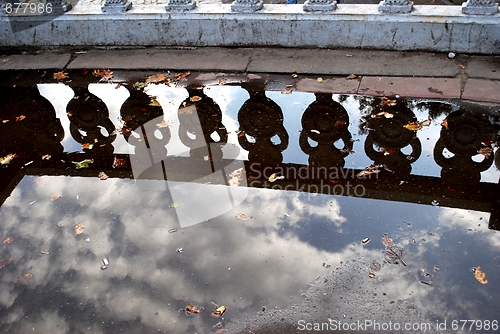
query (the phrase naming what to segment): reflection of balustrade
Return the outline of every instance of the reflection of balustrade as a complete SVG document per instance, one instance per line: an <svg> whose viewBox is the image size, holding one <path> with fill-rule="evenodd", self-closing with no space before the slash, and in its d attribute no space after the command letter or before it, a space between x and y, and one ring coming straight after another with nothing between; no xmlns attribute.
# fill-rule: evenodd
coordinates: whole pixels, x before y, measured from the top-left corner
<svg viewBox="0 0 500 334"><path fill-rule="evenodd" d="M439 140L437 142L434 149L434 158L437 164L442 167L441 176L444 181L461 184L468 183L470 184L479 183L481 177L480 173L488 169L493 164L491 141L494 137L494 134L492 126L488 119L480 114L475 114L461 110L459 110L450 114L444 121ZM480 163L471 159L480 152L483 152L485 156ZM443 153L446 148L454 156L446 158Z"/></svg>
<svg viewBox="0 0 500 334"><path fill-rule="evenodd" d="M245 150L249 151L249 160L262 166L275 167L279 165L283 159L282 152L288 147L289 137L287 132L283 125L283 114L281 108L273 101L266 97L263 87L256 89L248 89L250 97L242 106L238 114L238 119L241 132L238 139L240 144ZM279 138L280 142L276 144L272 141L273 136ZM248 136L253 137L254 142L250 142Z"/></svg>
<svg viewBox="0 0 500 334"><path fill-rule="evenodd" d="M396 105L386 108L374 110L368 120L368 128L371 129L365 141L365 152L368 157L373 160L375 165L383 165L388 170L398 176L405 176L411 174L411 164L419 158L421 154L421 143L415 132L404 127L411 122L416 122L417 118L409 108L405 106L403 101L397 101ZM402 151L406 146L410 146L411 151L408 155ZM382 150L376 150L375 147L379 147Z"/></svg>
<svg viewBox="0 0 500 334"><path fill-rule="evenodd" d="M302 117L302 130L299 139L299 143L303 152L309 155L309 167L313 169L318 169L316 173L313 171L312 175L320 176L319 169L324 168L342 168L345 163L344 158L352 151L353 145L351 134L348 130L349 122L349 118L347 112L340 103L333 101L331 94L316 93L316 100L308 106ZM334 143L340 140L344 143L343 149L338 149ZM309 139L317 143L314 147L310 145Z"/></svg>

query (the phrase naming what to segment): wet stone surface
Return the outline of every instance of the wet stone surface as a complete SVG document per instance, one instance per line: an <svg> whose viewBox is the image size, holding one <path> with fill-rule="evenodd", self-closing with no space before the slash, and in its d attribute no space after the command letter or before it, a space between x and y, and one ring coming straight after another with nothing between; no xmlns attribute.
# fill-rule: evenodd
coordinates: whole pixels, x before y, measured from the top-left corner
<svg viewBox="0 0 500 334"><path fill-rule="evenodd" d="M498 323L500 230L498 157L499 105L455 100L426 100L385 96L375 97L299 91L295 77L249 74L116 72L90 69L85 71L51 72L3 72L0 88L0 191L0 331L13 333L40 332L172 333L317 332L344 330L378 332L411 332L402 327L409 323L415 331L454 332L452 320L476 319L472 332L491 331Z"/></svg>

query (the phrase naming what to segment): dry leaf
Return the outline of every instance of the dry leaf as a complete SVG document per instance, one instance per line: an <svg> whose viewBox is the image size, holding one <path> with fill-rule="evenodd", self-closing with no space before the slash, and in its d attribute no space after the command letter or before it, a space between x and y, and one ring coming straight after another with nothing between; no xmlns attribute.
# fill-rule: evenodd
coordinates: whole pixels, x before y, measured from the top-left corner
<svg viewBox="0 0 500 334"><path fill-rule="evenodd" d="M145 83L146 84L156 83L160 83L166 80L167 78L165 75L160 73L161 74L158 74L152 75L146 78Z"/></svg>
<svg viewBox="0 0 500 334"><path fill-rule="evenodd" d="M224 78L220 78L218 82L219 85L225 84L226 83L226 79Z"/></svg>
<svg viewBox="0 0 500 334"><path fill-rule="evenodd" d="M245 214L241 213L237 214L237 219L244 221L248 220L254 217L252 216L246 216Z"/></svg>
<svg viewBox="0 0 500 334"><path fill-rule="evenodd" d="M381 243L385 246L388 247L392 247L393 243L393 239L389 237L388 237L385 233L381 239Z"/></svg>
<svg viewBox="0 0 500 334"><path fill-rule="evenodd" d="M10 164L10 162L18 155L14 154L8 154L8 155L4 157L0 157L0 165L6 165Z"/></svg>
<svg viewBox="0 0 500 334"><path fill-rule="evenodd" d="M385 109L389 107L394 106L397 104L397 100L393 100L386 97L382 97L381 100L381 104L380 102L379 106L381 109Z"/></svg>
<svg viewBox="0 0 500 334"><path fill-rule="evenodd" d="M466 67L465 65L461 64L458 65L458 66L463 69L467 68Z"/></svg>
<svg viewBox="0 0 500 334"><path fill-rule="evenodd" d="M290 75L294 78L297 78L299 76L295 73L294 73Z"/></svg>
<svg viewBox="0 0 500 334"><path fill-rule="evenodd" d="M245 132L240 130L239 129L236 133L238 137L243 137L245 134Z"/></svg>
<svg viewBox="0 0 500 334"><path fill-rule="evenodd" d="M51 195L50 199L52 202L56 201L62 197L63 196L59 193L55 193Z"/></svg>
<svg viewBox="0 0 500 334"><path fill-rule="evenodd" d="M447 119L444 119L442 123L440 124L446 129L448 129L448 123Z"/></svg>
<svg viewBox="0 0 500 334"><path fill-rule="evenodd" d="M82 234L84 232L85 228L83 225L79 224L75 224L74 226L75 230L75 234L78 235Z"/></svg>
<svg viewBox="0 0 500 334"><path fill-rule="evenodd" d="M82 149L91 149L93 148L93 144L89 143L85 143L81 145Z"/></svg>
<svg viewBox="0 0 500 334"><path fill-rule="evenodd" d="M11 244L14 240L14 238L10 236L6 238L3 242L3 244Z"/></svg>
<svg viewBox="0 0 500 334"><path fill-rule="evenodd" d="M215 310L212 314L213 316L218 317L222 316L226 311L228 309L224 306L219 306L216 304L212 302L214 304Z"/></svg>
<svg viewBox="0 0 500 334"><path fill-rule="evenodd" d="M317 80L318 83L322 83L323 81L324 80L320 77L318 77Z"/></svg>
<svg viewBox="0 0 500 334"><path fill-rule="evenodd" d="M198 96L192 96L191 98L190 96L190 101L193 102L197 102L201 100L202 98Z"/></svg>
<svg viewBox="0 0 500 334"><path fill-rule="evenodd" d="M196 308L198 307L191 305L187 305L185 309L186 314L191 315L199 314L204 309L202 308Z"/></svg>
<svg viewBox="0 0 500 334"><path fill-rule="evenodd" d="M161 107L161 105L156 99L152 99L150 103L149 102L149 106L152 106Z"/></svg>
<svg viewBox="0 0 500 334"><path fill-rule="evenodd" d="M68 73L67 72L59 71L61 72L57 72L53 73L53 78L59 80L66 79L68 77Z"/></svg>
<svg viewBox="0 0 500 334"><path fill-rule="evenodd" d="M281 180L285 178L284 176L277 176L276 173L273 173L268 179L269 182L274 182L278 180Z"/></svg>
<svg viewBox="0 0 500 334"><path fill-rule="evenodd" d="M8 120L2 120L2 124L3 122L4 124L10 121Z"/></svg>
<svg viewBox="0 0 500 334"><path fill-rule="evenodd" d="M157 123L156 125L158 128L162 128L167 127L173 124L172 123L172 122L168 120L167 121L163 120L161 123Z"/></svg>
<svg viewBox="0 0 500 334"><path fill-rule="evenodd" d="M19 115L21 116L17 116L15 121L18 122L23 120L27 117L23 115Z"/></svg>
<svg viewBox="0 0 500 334"><path fill-rule="evenodd" d="M111 72L110 69L95 69L97 70L93 70L92 74L97 77L103 77L107 75Z"/></svg>
<svg viewBox="0 0 500 334"><path fill-rule="evenodd" d="M240 168L234 171L229 174L228 185L231 186L236 186L240 185L240 183L244 178L245 177L244 173L243 168Z"/></svg>
<svg viewBox="0 0 500 334"><path fill-rule="evenodd" d="M475 268L474 273L476 279L482 284L486 284L489 282L486 279L486 275L480 268L480 266L479 266Z"/></svg>
<svg viewBox="0 0 500 334"><path fill-rule="evenodd" d="M188 77L191 73L188 71L189 72L179 73L174 74L174 79L178 80Z"/></svg>
<svg viewBox="0 0 500 334"><path fill-rule="evenodd" d="M281 94L291 94L292 92L293 91L289 88L287 88L283 90L282 89Z"/></svg>
<svg viewBox="0 0 500 334"><path fill-rule="evenodd" d="M493 151L494 150L490 147L484 147L480 149L479 149L477 153L480 154L484 155L487 159L488 158L492 155Z"/></svg>
<svg viewBox="0 0 500 334"><path fill-rule="evenodd" d="M345 79L350 80L358 78L357 77L355 74L351 74Z"/></svg>
<svg viewBox="0 0 500 334"><path fill-rule="evenodd" d="M121 83L118 83L115 87L115 89L119 89L121 87Z"/></svg>
<svg viewBox="0 0 500 334"><path fill-rule="evenodd" d="M387 112L384 111L377 114L373 115L370 116L373 118L392 118L395 116L391 113Z"/></svg>
<svg viewBox="0 0 500 334"><path fill-rule="evenodd" d="M431 124L431 120L429 119L426 120L421 122L420 125L423 126L429 126Z"/></svg>
<svg viewBox="0 0 500 334"><path fill-rule="evenodd" d="M51 159L51 155L49 154L44 155L42 156L42 160L50 160Z"/></svg>
<svg viewBox="0 0 500 334"><path fill-rule="evenodd" d="M414 121L415 122L411 122L403 126L405 128L411 131L417 131L422 129L422 126L420 122Z"/></svg>
<svg viewBox="0 0 500 334"><path fill-rule="evenodd" d="M105 174L105 173L101 171L102 172L99 172L98 176L100 180L107 180L108 178L107 174Z"/></svg>
<svg viewBox="0 0 500 334"><path fill-rule="evenodd" d="M106 73L101 79L101 81L105 80L109 80L113 78L113 72L109 71L111 72Z"/></svg>
<svg viewBox="0 0 500 334"><path fill-rule="evenodd" d="M122 159L115 157L114 160L112 167L113 168L117 169L122 167L122 166L126 164L126 160L124 159Z"/></svg>

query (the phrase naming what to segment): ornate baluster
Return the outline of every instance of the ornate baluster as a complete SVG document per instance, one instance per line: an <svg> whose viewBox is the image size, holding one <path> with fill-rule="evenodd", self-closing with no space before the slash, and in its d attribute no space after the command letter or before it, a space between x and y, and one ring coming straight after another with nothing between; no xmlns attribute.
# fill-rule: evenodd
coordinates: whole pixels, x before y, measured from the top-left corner
<svg viewBox="0 0 500 334"><path fill-rule="evenodd" d="M337 1L327 0L308 0L304 3L303 7L303 11L332 11L336 8L337 4Z"/></svg>
<svg viewBox="0 0 500 334"><path fill-rule="evenodd" d="M384 13L408 13L412 11L413 5L413 1L405 0L384 0L380 2L378 7L378 11Z"/></svg>
<svg viewBox="0 0 500 334"><path fill-rule="evenodd" d="M132 7L132 3L131 2L127 2L127 0L106 0L105 4L101 7L101 11L104 13L109 13L113 14L118 13L123 13L127 11Z"/></svg>
<svg viewBox="0 0 500 334"><path fill-rule="evenodd" d="M492 14L498 14L498 4L493 1L495 0L469 0L462 4L462 13L467 14L485 15Z"/></svg>
<svg viewBox="0 0 500 334"><path fill-rule="evenodd" d="M165 8L168 11L188 11L194 9L196 6L196 1L188 0L169 0Z"/></svg>
<svg viewBox="0 0 500 334"><path fill-rule="evenodd" d="M261 0L235 0L231 5L231 9L232 11L243 12L253 12L262 9L263 5L263 1Z"/></svg>

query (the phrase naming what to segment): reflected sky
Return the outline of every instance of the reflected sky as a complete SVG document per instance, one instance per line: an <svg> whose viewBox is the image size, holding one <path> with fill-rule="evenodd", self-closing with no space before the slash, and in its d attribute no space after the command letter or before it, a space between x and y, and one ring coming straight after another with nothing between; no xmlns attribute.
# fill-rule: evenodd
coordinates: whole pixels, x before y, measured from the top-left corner
<svg viewBox="0 0 500 334"><path fill-rule="evenodd" d="M454 208L344 196L259 188L187 183L168 181L163 188L139 183L132 179L111 177L105 180L95 177L36 175L27 172L0 208L0 240L14 239L0 245L0 330L7 332L100 333L212 333L256 317L260 313L286 309L304 302L304 296L317 287L318 277L327 277L340 266L358 278L360 283L385 293L377 295L388 303L378 311L388 312L397 307L396 301L405 301L409 306L402 313L417 312L422 318L434 321L464 319L498 320L500 263L500 233L488 228L489 213ZM315 99L313 93L268 91L265 95L282 108L284 124L289 136L289 145L283 152L283 163L308 164L308 156L299 147L302 114ZM250 94L240 86L207 86L203 91L221 107L223 123L228 132L228 145L223 149L224 159L248 160L248 153L238 143L238 112ZM189 148L180 142L178 109L188 96L187 89L151 84L147 92L162 105L164 119L172 122L172 137L167 146L168 156L189 158ZM363 152L364 133L360 133L360 119L366 116L357 97L333 95L333 100L340 102L348 112L355 153L345 157L345 168L363 169L373 162ZM422 143L422 157L412 164L412 174L439 177L441 169L433 160L433 146L439 137L445 114L432 118L432 124L417 133ZM104 100L115 128L121 127L120 108L130 95L125 87L116 88L116 84L90 84L89 91ZM39 90L53 105L64 129L70 128L65 106L75 95L70 87L60 84L39 84ZM402 249L406 266L384 262L384 246L380 240L385 233ZM207 194L214 194L210 187L232 192L235 199L242 190L241 201L227 208L219 208ZM115 154L134 154L134 148L120 134L113 143ZM67 130L62 143L65 152L84 152ZM498 183L500 172L493 166L480 174L483 182ZM190 224L181 216L184 209L208 218L202 223ZM488 285L479 284L470 269L479 266L486 274ZM429 118L429 110L424 107L413 110L419 122ZM184 310L189 305L203 308L200 314L189 316ZM214 304L228 308L222 317L213 317ZM428 270L433 286L421 282L423 268ZM345 300L360 293L355 285L343 294ZM361 308L352 318L367 319L372 315L363 313ZM366 261L367 266L349 266L352 259ZM368 267L375 260L382 265L376 272ZM345 312L340 304L332 318L339 317ZM76 235L75 224L84 225L84 232ZM110 262L103 270L103 258ZM201 199L192 203L199 194Z"/></svg>

